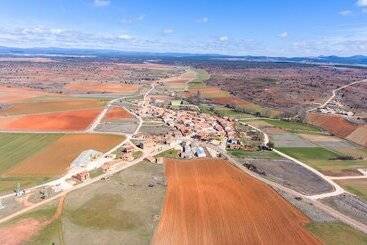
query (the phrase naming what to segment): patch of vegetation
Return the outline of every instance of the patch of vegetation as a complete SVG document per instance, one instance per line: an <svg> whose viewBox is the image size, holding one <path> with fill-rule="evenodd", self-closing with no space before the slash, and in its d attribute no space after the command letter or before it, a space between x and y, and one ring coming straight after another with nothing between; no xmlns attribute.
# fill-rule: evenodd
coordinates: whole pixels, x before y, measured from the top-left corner
<svg viewBox="0 0 367 245"><path fill-rule="evenodd" d="M40 177L42 178L36 177L0 177L0 193L6 193L11 192L14 190L18 183L20 184L21 188L25 188L41 184L50 180L50 178L46 177Z"/></svg>
<svg viewBox="0 0 367 245"><path fill-rule="evenodd" d="M348 191L367 201L367 180L365 179L351 179L347 180L341 180L336 182L339 184Z"/></svg>
<svg viewBox="0 0 367 245"><path fill-rule="evenodd" d="M242 158L261 159L281 159L281 156L280 156L272 151L253 151L235 150L227 150L228 153L234 157L238 158Z"/></svg>
<svg viewBox="0 0 367 245"><path fill-rule="evenodd" d="M27 242L26 243L26 244L33 245L54 244L63 244L62 233L62 222L61 218L55 220L50 224L49 224L35 236L31 238L31 240Z"/></svg>
<svg viewBox="0 0 367 245"><path fill-rule="evenodd" d="M367 244L367 235L361 232L356 230L349 226L341 223L312 223L307 225L307 229L311 231L318 238L327 245L340 245L361 244Z"/></svg>
<svg viewBox="0 0 367 245"><path fill-rule="evenodd" d="M134 213L130 211L123 210L122 208L124 200L119 194L98 194L92 198L80 207L76 209L72 210L65 210L65 213L68 219L75 224L83 227L87 227L95 229L106 229L120 231L132 230L141 225L140 218Z"/></svg>
<svg viewBox="0 0 367 245"><path fill-rule="evenodd" d="M342 155L324 148L320 147L280 147L279 150L284 153L297 159L302 160L310 160L314 159L319 160L327 160L340 157Z"/></svg>
<svg viewBox="0 0 367 245"><path fill-rule="evenodd" d="M224 107L226 106L212 105L207 105L203 104L199 106L201 112L213 115L215 115L223 117L231 117L237 119L253 118L254 116L250 114L242 112L237 111L232 108Z"/></svg>
<svg viewBox="0 0 367 245"><path fill-rule="evenodd" d="M264 121L278 128L295 133L308 132L314 133L318 133L322 130L316 127L305 123L295 121L281 120L273 120L265 119L262 121Z"/></svg>
<svg viewBox="0 0 367 245"><path fill-rule="evenodd" d="M97 169L90 171L90 178L94 178L102 174L103 174L103 170L101 168L97 168Z"/></svg>
<svg viewBox="0 0 367 245"><path fill-rule="evenodd" d="M46 146L60 138L64 134L38 134L16 133L0 133L0 175L4 173L7 170L14 166L18 163L22 161L36 153Z"/></svg>
<svg viewBox="0 0 367 245"><path fill-rule="evenodd" d="M163 152L157 155L157 157L172 158L176 159L179 158L179 151L175 149L170 149L168 150Z"/></svg>
<svg viewBox="0 0 367 245"><path fill-rule="evenodd" d="M136 159L140 158L143 154L143 152L141 151L134 151L132 154L133 158Z"/></svg>
<svg viewBox="0 0 367 245"><path fill-rule="evenodd" d="M210 76L207 71L206 71L202 69L199 69L195 70L196 74L196 78L188 84L190 89L195 88L200 88L205 86L205 85L204 81L208 80L210 77Z"/></svg>

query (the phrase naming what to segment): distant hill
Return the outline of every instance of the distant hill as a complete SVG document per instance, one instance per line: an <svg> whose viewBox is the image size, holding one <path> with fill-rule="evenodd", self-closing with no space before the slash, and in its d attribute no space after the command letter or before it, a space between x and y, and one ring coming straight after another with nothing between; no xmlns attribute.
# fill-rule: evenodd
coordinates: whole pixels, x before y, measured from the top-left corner
<svg viewBox="0 0 367 245"><path fill-rule="evenodd" d="M163 58L167 57L178 58L190 58L206 60L217 60L240 61L265 62L288 62L314 64L331 64L342 65L363 66L367 66L367 56L359 55L347 57L333 56L303 57L281 57L259 56L234 56L214 54L171 53L145 52L124 51L103 49L84 49L62 48L55 48L51 47L47 48L24 48L4 47L0 46L0 56L38 56L61 57L97 57L104 58L102 57L115 58L127 57L146 58Z"/></svg>

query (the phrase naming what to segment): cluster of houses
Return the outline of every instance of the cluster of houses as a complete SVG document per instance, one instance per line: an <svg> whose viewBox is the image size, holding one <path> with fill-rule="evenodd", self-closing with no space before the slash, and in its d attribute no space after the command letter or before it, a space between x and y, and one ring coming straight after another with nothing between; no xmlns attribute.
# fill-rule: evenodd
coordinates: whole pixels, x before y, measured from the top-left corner
<svg viewBox="0 0 367 245"><path fill-rule="evenodd" d="M153 117L161 119L165 124L175 129L171 133L164 135L161 140L166 141L170 141L176 137L183 136L183 137L187 136L206 142L218 145L227 140L233 140L230 142L240 142L235 138L238 138L234 127L235 123L233 119L211 115L201 114L195 111L173 110L165 108L161 108L153 106L149 106L146 110L139 112L142 117Z"/></svg>

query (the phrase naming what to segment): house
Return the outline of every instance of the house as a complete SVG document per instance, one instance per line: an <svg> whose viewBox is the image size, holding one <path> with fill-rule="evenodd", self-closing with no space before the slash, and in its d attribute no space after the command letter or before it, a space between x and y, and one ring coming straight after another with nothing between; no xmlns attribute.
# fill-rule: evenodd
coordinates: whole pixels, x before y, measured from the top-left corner
<svg viewBox="0 0 367 245"><path fill-rule="evenodd" d="M206 157L206 155L205 151L203 147L197 147L195 154L196 156L201 158L202 157Z"/></svg>
<svg viewBox="0 0 367 245"><path fill-rule="evenodd" d="M83 172L76 173L78 174L71 176L75 179L82 182L87 181L85 180L89 179L90 175L89 172L85 171L81 171Z"/></svg>
<svg viewBox="0 0 367 245"><path fill-rule="evenodd" d="M134 151L134 147L131 145L130 144L122 146L121 151L124 153L130 153Z"/></svg>

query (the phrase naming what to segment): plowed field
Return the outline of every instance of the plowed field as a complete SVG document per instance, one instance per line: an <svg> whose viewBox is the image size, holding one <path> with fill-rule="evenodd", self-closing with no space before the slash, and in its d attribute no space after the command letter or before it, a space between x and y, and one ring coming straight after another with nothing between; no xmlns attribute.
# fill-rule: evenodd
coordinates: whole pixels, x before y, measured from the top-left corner
<svg viewBox="0 0 367 245"><path fill-rule="evenodd" d="M117 93L133 93L137 91L139 87L138 85L132 84L116 84L108 83L88 82L74 82L74 83L67 84L65 88L66 88L73 91L84 92L96 92Z"/></svg>
<svg viewBox="0 0 367 245"><path fill-rule="evenodd" d="M346 137L354 131L358 126L351 123L341 117L330 115L318 114L314 113L310 113L308 116L308 121L312 124L322 128L336 135L337 136L344 138Z"/></svg>
<svg viewBox="0 0 367 245"><path fill-rule="evenodd" d="M111 109L109 109L104 119L106 121L112 121L122 119L130 118L133 116L130 113L123 108L119 107L114 107Z"/></svg>
<svg viewBox="0 0 367 245"><path fill-rule="evenodd" d="M17 88L10 88L2 86L0 86L0 103L11 103L16 101L20 101L26 99L39 96L45 95L46 93L41 92L29 89Z"/></svg>
<svg viewBox="0 0 367 245"><path fill-rule="evenodd" d="M365 126L361 126L351 133L347 138L347 139L364 146L367 147L367 125L363 125Z"/></svg>
<svg viewBox="0 0 367 245"><path fill-rule="evenodd" d="M101 110L102 109L89 109L83 110L51 113L32 115L28 115L15 118L9 122L9 119L3 118L7 123L0 123L5 130L33 131L65 131L82 130L88 127L95 117L97 117Z"/></svg>
<svg viewBox="0 0 367 245"><path fill-rule="evenodd" d="M40 176L45 177L51 177L63 174L67 169L72 161L84 150L93 149L98 151L105 152L109 150L122 141L123 137L119 136L99 134L94 135L92 134L74 134L72 135L66 135L60 138L32 156L26 159L7 171L4 175L11 176L29 176L36 177Z"/></svg>
<svg viewBox="0 0 367 245"><path fill-rule="evenodd" d="M303 226L310 221L305 216L283 199L272 189L242 172L225 161L221 160L208 160L210 159L179 161L181 160L166 160L166 174L168 181L165 203L160 222L153 239L154 244L320 244Z"/></svg>

